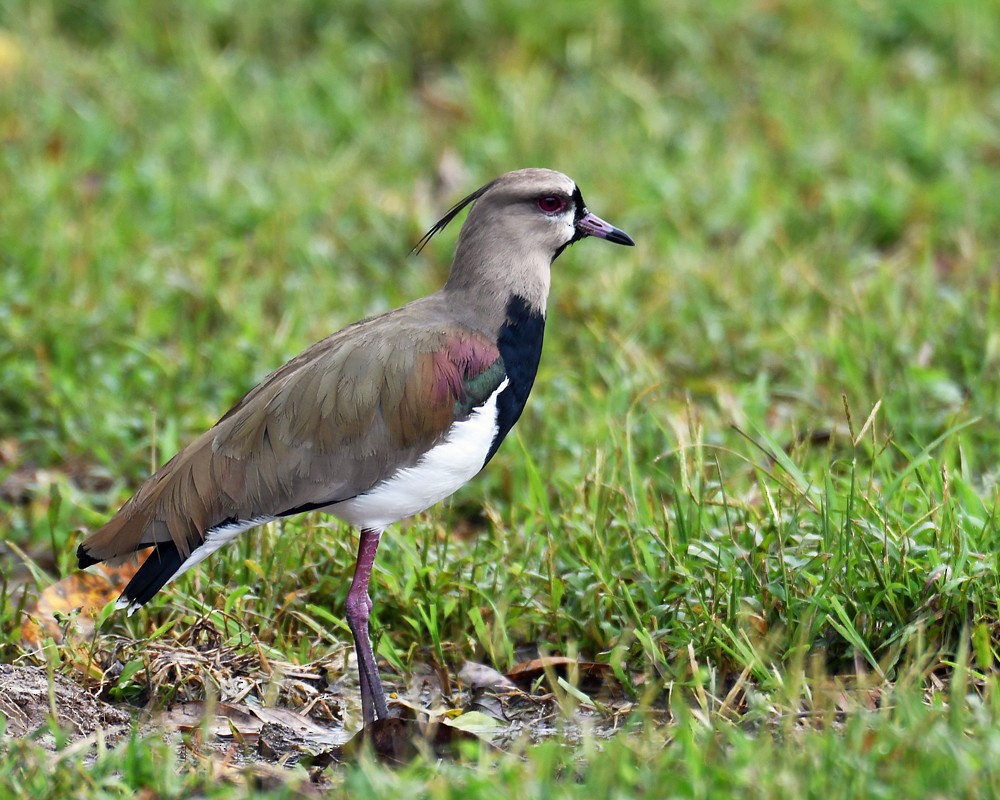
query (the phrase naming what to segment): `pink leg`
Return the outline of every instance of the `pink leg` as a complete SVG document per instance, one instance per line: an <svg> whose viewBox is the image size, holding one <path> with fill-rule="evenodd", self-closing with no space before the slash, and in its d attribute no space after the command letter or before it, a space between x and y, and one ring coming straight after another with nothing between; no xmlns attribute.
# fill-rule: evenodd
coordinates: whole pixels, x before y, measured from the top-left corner
<svg viewBox="0 0 1000 800"><path fill-rule="evenodd" d="M382 529L363 529L360 533L360 540L356 568L346 601L346 617L354 639L359 670L363 717L366 726L378 719L388 718L387 705L369 635L369 618L372 602L368 593L368 586L382 532Z"/></svg>

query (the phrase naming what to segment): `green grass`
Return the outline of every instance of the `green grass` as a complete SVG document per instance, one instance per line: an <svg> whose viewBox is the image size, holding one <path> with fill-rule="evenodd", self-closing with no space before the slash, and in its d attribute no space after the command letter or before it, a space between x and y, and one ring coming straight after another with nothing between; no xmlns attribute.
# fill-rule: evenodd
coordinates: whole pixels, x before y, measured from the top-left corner
<svg viewBox="0 0 1000 800"><path fill-rule="evenodd" d="M638 703L625 733L524 747L525 758L477 754L451 765L424 759L392 772L369 762L327 770L333 789L393 796L637 796L657 785L657 796L987 797L997 794L998 480L1000 473L1000 99L1000 13L992 2L528 3L279 3L14 2L0 12L0 451L0 476L45 470L29 504L0 506L0 569L13 587L71 573L81 528L94 528L159 463L208 425L269 370L331 330L435 289L445 278L457 224L414 259L405 255L424 230L455 200L502 171L529 165L557 167L578 181L591 208L635 237L634 251L585 242L555 263L543 366L518 432L474 485L385 539L373 583L379 653L400 677L429 662L456 670L467 657L508 669L531 643L611 663ZM111 618L101 635L178 637L203 615L239 648L254 634L273 657L306 662L340 649L350 638L341 615L356 539L344 525L313 515L256 533L164 592L140 616ZM0 771L12 791L57 796L122 797L147 784L165 796L246 796L249 783L214 782L205 763L183 763L157 736L140 736L86 766L69 750L55 759L28 741L0 745ZM0 662L70 661L57 646L40 656L19 645L23 593L0 591ZM878 711L859 701L839 708L835 688L880 693ZM78 474L110 476L109 487L70 479Z"/></svg>

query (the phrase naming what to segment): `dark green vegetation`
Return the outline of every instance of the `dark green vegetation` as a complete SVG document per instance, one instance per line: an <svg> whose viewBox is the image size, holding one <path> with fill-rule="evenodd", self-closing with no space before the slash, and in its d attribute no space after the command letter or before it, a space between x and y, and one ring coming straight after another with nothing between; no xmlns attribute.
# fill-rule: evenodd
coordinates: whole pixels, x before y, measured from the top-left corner
<svg viewBox="0 0 1000 800"><path fill-rule="evenodd" d="M526 759L482 755L460 763L330 768L334 786L381 795L447 797L659 796L986 797L999 793L997 477L1000 473L1000 10L994 2L538 3L307 3L10 2L0 8L0 479L42 467L56 488L34 487L31 503L0 505L0 568L19 583L70 573L81 526L94 527L159 462L208 425L268 370L335 328L432 290L444 281L457 225L409 260L406 251L451 202L503 170L549 166L576 178L593 210L631 233L637 248L574 247L556 263L543 367L524 418L485 474L451 502L387 537L373 580L380 654L404 678L415 665L482 660L506 670L523 643L609 662L638 702L628 730L609 741L525 745ZM164 593L140 616L111 618L100 634L177 636L212 607L229 611L271 654L290 661L316 660L350 639L341 612L356 539L340 524L309 516L249 537ZM154 734L104 754L96 767L10 739L0 749L0 773L18 793L111 797L151 784L167 796L246 794L190 766L174 769L173 752ZM20 649L19 589L0 606L0 661L61 664L58 646L41 655Z"/></svg>

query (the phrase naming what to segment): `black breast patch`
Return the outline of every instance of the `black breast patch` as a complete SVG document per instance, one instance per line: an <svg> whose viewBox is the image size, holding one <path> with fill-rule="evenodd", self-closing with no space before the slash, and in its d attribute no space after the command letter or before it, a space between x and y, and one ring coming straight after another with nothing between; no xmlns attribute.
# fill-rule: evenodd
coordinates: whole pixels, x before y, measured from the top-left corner
<svg viewBox="0 0 1000 800"><path fill-rule="evenodd" d="M499 333L498 350L505 366L509 384L499 395L497 401L497 434L486 457L484 465L489 462L508 433L521 415L534 381L541 356L545 322L544 315L531 307L523 297L515 295L508 302L506 320Z"/></svg>

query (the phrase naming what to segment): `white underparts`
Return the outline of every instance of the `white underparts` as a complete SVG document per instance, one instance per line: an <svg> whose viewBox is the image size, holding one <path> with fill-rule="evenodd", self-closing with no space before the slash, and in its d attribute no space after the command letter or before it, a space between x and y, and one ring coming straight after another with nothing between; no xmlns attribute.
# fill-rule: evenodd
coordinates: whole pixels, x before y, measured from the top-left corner
<svg viewBox="0 0 1000 800"><path fill-rule="evenodd" d="M324 509L360 528L382 528L420 512L452 494L481 470L498 431L497 399L510 383L506 377L489 399L465 420L454 424L445 439L422 456L414 466L403 469L368 492Z"/></svg>
<svg viewBox="0 0 1000 800"><path fill-rule="evenodd" d="M242 532L274 520L274 516L259 516L248 520L240 520L218 526L209 530L203 543L194 549L172 577L172 579L178 577L234 539Z"/></svg>

